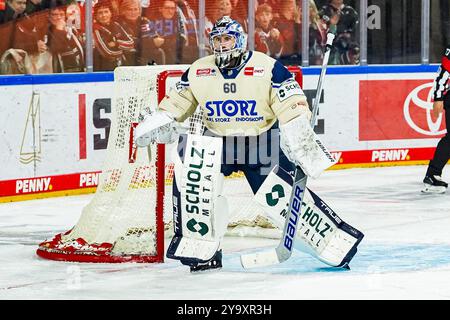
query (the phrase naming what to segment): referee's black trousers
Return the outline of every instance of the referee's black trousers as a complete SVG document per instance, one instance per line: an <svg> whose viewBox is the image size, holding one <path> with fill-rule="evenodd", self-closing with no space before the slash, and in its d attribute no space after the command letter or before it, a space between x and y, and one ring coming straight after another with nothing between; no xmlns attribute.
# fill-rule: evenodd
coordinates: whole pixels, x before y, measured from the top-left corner
<svg viewBox="0 0 450 320"><path fill-rule="evenodd" d="M427 171L426 175L436 175L441 176L445 164L449 161L450 157L450 93L447 93L444 99L445 118L447 131L446 135L440 140L436 148L433 159L430 162Z"/></svg>

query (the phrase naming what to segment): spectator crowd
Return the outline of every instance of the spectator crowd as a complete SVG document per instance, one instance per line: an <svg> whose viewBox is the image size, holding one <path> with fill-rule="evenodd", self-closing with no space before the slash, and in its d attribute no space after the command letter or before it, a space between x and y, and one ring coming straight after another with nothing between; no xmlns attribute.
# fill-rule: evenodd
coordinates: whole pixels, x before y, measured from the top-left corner
<svg viewBox="0 0 450 320"><path fill-rule="evenodd" d="M208 43L200 44L199 32L203 32L205 41L215 21L226 14L239 22L248 33L248 0L206 0L204 31L199 30L198 11L200 0L93 0L93 57L94 71L110 71L119 66L129 66L153 64L188 64L199 58L199 48L205 48L208 55ZM73 72L85 72L86 61L85 0L6 0L6 5L0 11L0 74L27 74ZM263 52L286 64L301 64L302 24L301 0L255 0L255 50ZM335 46L330 58L330 64L359 64L359 47L355 37L358 29L358 14L351 6L344 4L343 0L309 0L309 60L311 65L321 64L328 30L336 33Z"/></svg>

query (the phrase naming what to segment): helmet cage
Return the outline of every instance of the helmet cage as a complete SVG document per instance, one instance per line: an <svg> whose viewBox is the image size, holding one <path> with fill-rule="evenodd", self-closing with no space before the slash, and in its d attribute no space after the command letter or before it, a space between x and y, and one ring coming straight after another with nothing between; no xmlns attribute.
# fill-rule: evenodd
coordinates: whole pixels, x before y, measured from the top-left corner
<svg viewBox="0 0 450 320"><path fill-rule="evenodd" d="M216 63L219 68L223 68L232 67L234 68L239 66L232 66L232 62L241 57L246 50L247 38L240 24L233 20L227 17L222 17L214 26L209 36L209 40L211 48L214 52ZM221 44L218 48L214 43L215 39L220 38L225 35L234 38L234 43L232 47L228 48L223 48Z"/></svg>

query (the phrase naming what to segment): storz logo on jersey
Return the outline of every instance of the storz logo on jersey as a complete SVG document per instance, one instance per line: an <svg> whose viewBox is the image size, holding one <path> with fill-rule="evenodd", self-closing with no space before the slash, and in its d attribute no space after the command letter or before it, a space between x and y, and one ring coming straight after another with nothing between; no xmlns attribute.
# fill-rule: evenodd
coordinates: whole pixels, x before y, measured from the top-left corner
<svg viewBox="0 0 450 320"><path fill-rule="evenodd" d="M206 102L205 107L207 111L206 117L208 121L217 122L230 122L232 117L236 122L255 121L260 121L264 120L264 117L259 115L256 110L256 100L228 100L222 101L210 101Z"/></svg>

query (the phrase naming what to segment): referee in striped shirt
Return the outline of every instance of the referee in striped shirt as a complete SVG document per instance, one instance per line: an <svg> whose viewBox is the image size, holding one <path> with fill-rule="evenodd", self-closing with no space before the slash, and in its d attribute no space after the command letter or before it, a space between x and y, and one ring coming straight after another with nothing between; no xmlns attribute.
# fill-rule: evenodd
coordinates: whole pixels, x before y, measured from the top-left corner
<svg viewBox="0 0 450 320"><path fill-rule="evenodd" d="M450 120L450 96L449 92L450 64L450 45L447 45L443 56L441 65L436 79L434 85L434 95L433 112L436 117L440 115L446 109L445 116L447 130L448 128L446 135L439 141L433 158L430 162L427 169L426 175L423 181L425 186L422 192L429 193L444 193L449 185L441 179L441 177L443 168L450 158L450 134L449 130Z"/></svg>

